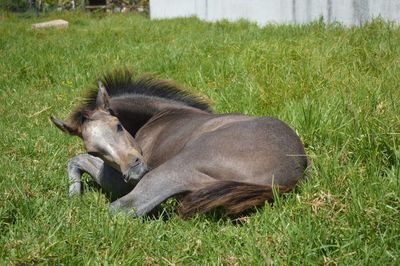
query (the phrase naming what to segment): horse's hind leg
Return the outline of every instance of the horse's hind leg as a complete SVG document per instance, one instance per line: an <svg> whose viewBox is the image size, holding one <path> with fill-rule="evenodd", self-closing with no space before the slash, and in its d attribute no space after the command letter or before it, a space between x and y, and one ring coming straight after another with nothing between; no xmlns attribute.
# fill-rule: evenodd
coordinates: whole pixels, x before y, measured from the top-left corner
<svg viewBox="0 0 400 266"><path fill-rule="evenodd" d="M173 171L174 167L170 167L163 165L147 173L130 193L119 199L111 203L110 208L111 213L122 211L133 217L146 215L164 201L169 198L202 186L203 184L215 180L210 177L202 173L195 171L187 171L180 169L183 171Z"/></svg>
<svg viewBox="0 0 400 266"><path fill-rule="evenodd" d="M124 212L133 217L145 215L151 211L157 206L170 197L186 191L185 187L172 179L168 176L162 176L151 171L145 175L131 192L123 197L111 203L110 208L111 213Z"/></svg>
<svg viewBox="0 0 400 266"><path fill-rule="evenodd" d="M70 183L69 194L71 197L82 193L82 187L81 177L83 173L88 173L98 185L100 185L103 190L108 193L113 197L120 197L126 194L132 190L133 186L126 183L120 173L104 163L100 158L87 154L81 154L76 156L69 160L68 165L68 172Z"/></svg>

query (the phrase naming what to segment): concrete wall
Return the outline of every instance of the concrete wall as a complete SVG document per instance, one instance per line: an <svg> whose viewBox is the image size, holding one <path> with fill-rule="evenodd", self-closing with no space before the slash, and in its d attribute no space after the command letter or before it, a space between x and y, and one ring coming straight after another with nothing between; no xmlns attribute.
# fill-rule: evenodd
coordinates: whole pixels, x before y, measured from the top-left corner
<svg viewBox="0 0 400 266"><path fill-rule="evenodd" d="M285 24L294 23L298 24L307 23L317 20L322 16L326 23L339 22L347 26L356 26L361 25L365 22L379 16L387 20L400 22L400 0L150 0L150 15L152 19L158 19L182 17L196 16L207 21L215 21L226 19L230 21L234 21L240 19L246 19L256 23L261 26L271 23L278 24Z"/></svg>

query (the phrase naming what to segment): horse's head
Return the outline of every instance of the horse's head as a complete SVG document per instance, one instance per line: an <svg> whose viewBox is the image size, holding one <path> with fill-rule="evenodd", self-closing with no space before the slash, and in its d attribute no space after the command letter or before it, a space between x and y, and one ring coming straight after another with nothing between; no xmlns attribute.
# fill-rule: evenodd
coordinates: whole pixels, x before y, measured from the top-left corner
<svg viewBox="0 0 400 266"><path fill-rule="evenodd" d="M91 154L101 158L108 164L123 174L126 182L133 183L137 183L144 174L149 170L144 160L140 146L130 134L122 125L116 116L114 116L109 103L109 97L103 85L99 81L99 88L96 100L96 107L94 110L78 112L74 119L79 120L71 123L65 122L51 117L52 122L62 131L71 135L82 137L86 151Z"/></svg>

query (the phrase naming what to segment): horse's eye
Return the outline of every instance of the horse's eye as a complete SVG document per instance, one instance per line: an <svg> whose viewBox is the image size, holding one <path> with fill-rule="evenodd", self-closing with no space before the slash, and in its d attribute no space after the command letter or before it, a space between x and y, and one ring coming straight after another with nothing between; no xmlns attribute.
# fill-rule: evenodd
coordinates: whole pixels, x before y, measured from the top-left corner
<svg viewBox="0 0 400 266"><path fill-rule="evenodd" d="M117 125L117 132L119 132L123 131L123 127L119 122Z"/></svg>
<svg viewBox="0 0 400 266"><path fill-rule="evenodd" d="M116 113L110 108L109 107L108 112L109 112L111 116L116 116Z"/></svg>

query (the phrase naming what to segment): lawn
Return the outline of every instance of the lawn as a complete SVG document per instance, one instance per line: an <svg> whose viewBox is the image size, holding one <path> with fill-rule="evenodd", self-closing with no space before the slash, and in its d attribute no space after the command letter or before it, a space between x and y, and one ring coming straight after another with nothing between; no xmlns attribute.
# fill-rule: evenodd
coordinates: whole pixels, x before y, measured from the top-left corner
<svg viewBox="0 0 400 266"><path fill-rule="evenodd" d="M344 28L339 25L271 26L260 28L250 23L205 23L193 18L164 21L151 21L143 17L132 15L83 14L61 13L38 18L0 13L0 197L0 265L44 264L59 265L103 264L186 265L343 264L400 265L400 26L375 21L361 28ZM217 113L234 112L278 117L293 127L301 137L313 162L312 176L294 192L279 198L273 206L267 204L252 214L236 220L220 219L213 214L198 216L190 220L182 220L174 211L174 202L167 202L162 217L133 219L121 215L111 216L108 212L108 198L90 186L81 198L69 199L66 165L69 158L84 151L81 140L61 134L49 121L49 115L65 118L101 74L120 66L128 67L138 74L151 73L162 79L172 79L208 101ZM70 21L70 28L61 30L32 30L30 24L54 18L62 18Z"/></svg>

